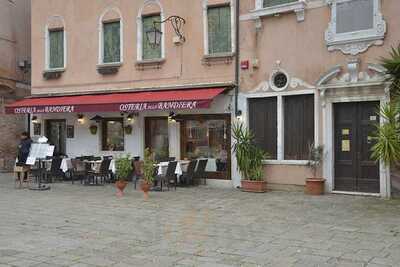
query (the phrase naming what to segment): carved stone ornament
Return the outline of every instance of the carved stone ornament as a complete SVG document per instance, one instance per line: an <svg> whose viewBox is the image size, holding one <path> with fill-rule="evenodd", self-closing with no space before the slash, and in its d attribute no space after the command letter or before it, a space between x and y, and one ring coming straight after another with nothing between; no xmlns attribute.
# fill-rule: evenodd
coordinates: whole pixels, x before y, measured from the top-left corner
<svg viewBox="0 0 400 267"><path fill-rule="evenodd" d="M373 24L372 28L364 30L349 32L338 33L336 30L337 22L337 5L353 0L327 0L327 3L331 5L331 20L325 33L325 40L329 51L340 50L345 54L356 55L366 51L371 45L382 45L385 35L387 26L380 9L381 0L370 0L373 4Z"/></svg>
<svg viewBox="0 0 400 267"><path fill-rule="evenodd" d="M249 93L270 92L281 92L287 90L288 88L295 89L299 88L306 89L315 89L315 87L300 79L295 77L291 77L288 72L281 67L281 62L277 60L275 69L271 73L268 80L262 82L253 90ZM285 78L282 77L284 76L286 77L286 81L284 84Z"/></svg>

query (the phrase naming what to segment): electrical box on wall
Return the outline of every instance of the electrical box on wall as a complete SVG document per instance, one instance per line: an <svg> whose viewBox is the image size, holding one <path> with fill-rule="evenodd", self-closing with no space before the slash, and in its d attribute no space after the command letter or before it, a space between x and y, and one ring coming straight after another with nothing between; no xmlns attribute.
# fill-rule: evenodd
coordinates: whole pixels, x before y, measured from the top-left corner
<svg viewBox="0 0 400 267"><path fill-rule="evenodd" d="M249 69L249 60L243 60L242 62L241 60L240 66L242 70L246 70Z"/></svg>

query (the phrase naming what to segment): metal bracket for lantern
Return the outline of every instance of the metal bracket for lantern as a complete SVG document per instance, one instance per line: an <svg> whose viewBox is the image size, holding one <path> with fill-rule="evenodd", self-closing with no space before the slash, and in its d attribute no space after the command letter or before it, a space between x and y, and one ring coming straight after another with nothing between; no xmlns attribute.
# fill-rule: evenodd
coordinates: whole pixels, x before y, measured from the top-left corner
<svg viewBox="0 0 400 267"><path fill-rule="evenodd" d="M153 26L150 30L146 31L147 40L148 40L151 47L154 48L160 46L163 32L159 30L156 26L158 24L162 24L166 22L171 22L171 24L176 34L179 38L181 42L185 42L185 38L182 31L184 26L186 22L182 17L173 15L169 17L162 21L155 21L153 22Z"/></svg>

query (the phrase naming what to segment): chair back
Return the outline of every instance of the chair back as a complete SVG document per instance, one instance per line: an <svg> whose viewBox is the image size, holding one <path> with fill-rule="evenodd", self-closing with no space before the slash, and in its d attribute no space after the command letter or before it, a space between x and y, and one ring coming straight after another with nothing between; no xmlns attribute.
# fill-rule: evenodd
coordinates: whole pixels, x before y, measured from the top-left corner
<svg viewBox="0 0 400 267"><path fill-rule="evenodd" d="M109 171L110 165L111 163L111 159L104 159L101 163L100 168L100 172L104 174L104 173L108 173Z"/></svg>
<svg viewBox="0 0 400 267"><path fill-rule="evenodd" d="M169 157L168 160L168 162L174 161L177 159L174 157Z"/></svg>
<svg viewBox="0 0 400 267"><path fill-rule="evenodd" d="M197 164L197 160L191 160L188 165L187 170L187 174L189 177L193 177L194 174L196 169Z"/></svg>
<svg viewBox="0 0 400 267"><path fill-rule="evenodd" d="M203 176L205 173L205 171L208 160L206 159L201 159L203 160L199 160L197 168L195 174L197 177L198 178L204 178L200 176Z"/></svg>
<svg viewBox="0 0 400 267"><path fill-rule="evenodd" d="M113 156L111 155L107 156L103 156L103 159L108 159L112 160L113 158Z"/></svg>
<svg viewBox="0 0 400 267"><path fill-rule="evenodd" d="M133 161L133 169L134 175L139 176L141 176L143 173L143 161L137 161L139 160L135 161L137 160Z"/></svg>
<svg viewBox="0 0 400 267"><path fill-rule="evenodd" d="M79 172L86 171L86 168L85 163L78 159L71 159L72 167L73 165L73 170Z"/></svg>
<svg viewBox="0 0 400 267"><path fill-rule="evenodd" d="M168 163L167 171L166 173L166 177L170 178L175 176L175 172L177 164L177 161L172 161Z"/></svg>
<svg viewBox="0 0 400 267"><path fill-rule="evenodd" d="M60 170L62 159L63 158L57 157L53 157L52 161L51 162L51 172L59 172Z"/></svg>

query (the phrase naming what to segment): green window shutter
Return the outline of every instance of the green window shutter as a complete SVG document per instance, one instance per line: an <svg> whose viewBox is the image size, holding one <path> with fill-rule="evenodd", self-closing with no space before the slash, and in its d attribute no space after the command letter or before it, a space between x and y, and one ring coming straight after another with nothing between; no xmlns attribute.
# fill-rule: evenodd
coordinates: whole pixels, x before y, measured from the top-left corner
<svg viewBox="0 0 400 267"><path fill-rule="evenodd" d="M209 54L223 53L232 52L231 39L231 11L230 6L224 6L220 7L214 7L208 8L208 36Z"/></svg>
<svg viewBox="0 0 400 267"><path fill-rule="evenodd" d="M153 15L151 16L146 16L142 17L143 30L142 33L142 56L143 60L156 59L162 58L161 57L161 49L162 49L161 45L153 48L149 43L148 39L147 38L146 32L154 27L154 21L158 21L157 22L161 21L161 19L160 15ZM161 24L157 23L155 25L157 29L161 31Z"/></svg>
<svg viewBox="0 0 400 267"><path fill-rule="evenodd" d="M104 51L103 52L103 63L109 63L120 62L120 27L120 22L118 21L116 22L112 22L104 23L103 26L103 39L104 37L103 43L104 41L103 47Z"/></svg>
<svg viewBox="0 0 400 267"><path fill-rule="evenodd" d="M64 30L60 29L62 30L53 30L49 31L49 68L63 68L64 66Z"/></svg>
<svg viewBox="0 0 400 267"><path fill-rule="evenodd" d="M297 0L264 0L263 3L263 7L269 7L285 4L299 1Z"/></svg>

